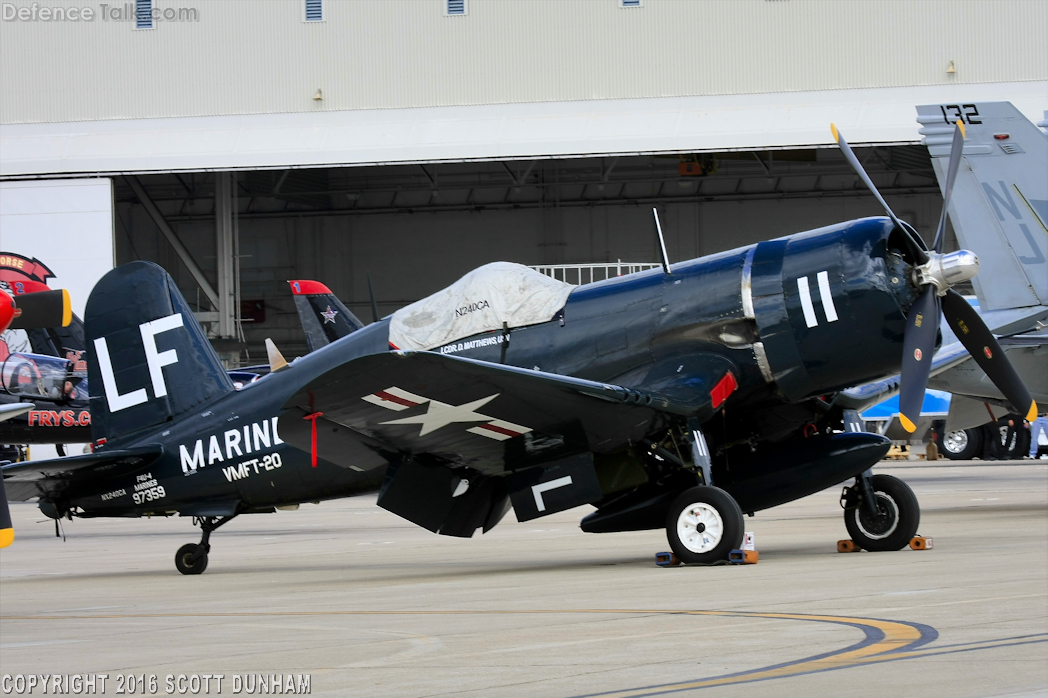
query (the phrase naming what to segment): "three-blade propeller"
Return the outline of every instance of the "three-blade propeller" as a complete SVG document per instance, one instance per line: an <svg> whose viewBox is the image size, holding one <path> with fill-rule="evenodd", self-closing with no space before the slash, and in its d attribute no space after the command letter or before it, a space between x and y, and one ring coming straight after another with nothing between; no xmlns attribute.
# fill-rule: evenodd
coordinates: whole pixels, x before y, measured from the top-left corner
<svg viewBox="0 0 1048 698"><path fill-rule="evenodd" d="M910 309L905 332L900 387L900 423L911 433L915 431L929 377L939 324L943 313L958 339L1008 401L1031 422L1037 417L1037 405L993 335L980 317L963 297L951 288L954 284L973 278L978 270L978 258L967 249L945 254L941 252L950 197L961 159L965 135L963 122L957 121L950 153L942 209L932 249L925 251L914 230L897 217L880 194L845 139L831 123L831 131L846 159L898 228L904 231L915 243L911 248L917 264L914 268L915 280L922 290Z"/></svg>

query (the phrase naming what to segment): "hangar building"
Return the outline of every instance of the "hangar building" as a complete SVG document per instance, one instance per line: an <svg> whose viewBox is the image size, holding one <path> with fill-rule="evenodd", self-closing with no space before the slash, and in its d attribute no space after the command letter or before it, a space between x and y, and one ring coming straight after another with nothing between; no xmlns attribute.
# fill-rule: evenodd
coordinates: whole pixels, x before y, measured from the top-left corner
<svg viewBox="0 0 1048 698"><path fill-rule="evenodd" d="M894 209L926 235L935 225L942 200L915 119L916 104L1008 100L1037 122L1048 107L1048 3L1032 0L946 0L831 3L817 0L137 0L103 5L92 0L10 0L0 25L0 249L40 257L83 302L93 281L112 265L145 258L168 268L231 364L263 361L263 340L271 336L289 357L306 349L285 279L312 278L324 282L365 320L371 319L367 276L371 276L382 315L436 291L477 265L496 260L571 267L568 274L619 273L622 264L658 261L650 208L659 209L671 260L684 259L881 211L833 146L828 123L835 122L853 145Z"/></svg>

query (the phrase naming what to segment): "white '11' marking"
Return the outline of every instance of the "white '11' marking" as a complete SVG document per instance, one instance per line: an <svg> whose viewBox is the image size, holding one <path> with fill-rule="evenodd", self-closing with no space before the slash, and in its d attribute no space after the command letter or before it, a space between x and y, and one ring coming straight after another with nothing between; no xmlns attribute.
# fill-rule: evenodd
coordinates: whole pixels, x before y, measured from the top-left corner
<svg viewBox="0 0 1048 698"><path fill-rule="evenodd" d="M837 321L838 317L833 300L827 272L822 271L817 273L817 282L824 312L829 323ZM799 277L797 281L799 295L806 324L809 328L817 326L818 322L810 292L808 277Z"/></svg>

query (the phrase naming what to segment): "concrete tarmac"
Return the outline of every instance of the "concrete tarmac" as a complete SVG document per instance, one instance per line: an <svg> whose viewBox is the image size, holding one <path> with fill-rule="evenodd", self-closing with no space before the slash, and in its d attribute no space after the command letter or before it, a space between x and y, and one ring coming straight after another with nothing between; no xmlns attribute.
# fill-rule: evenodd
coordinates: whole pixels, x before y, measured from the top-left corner
<svg viewBox="0 0 1048 698"><path fill-rule="evenodd" d="M282 675L308 674L313 696L634 696L663 694L733 696L1048 696L1048 462L886 462L876 469L906 479L922 504L921 535L934 537L934 550L837 554L835 541L847 537L835 488L746 519L760 554L759 565L657 568L653 554L668 549L663 531L592 535L577 528L589 506L521 524L510 515L490 533L467 541L436 536L376 507L373 496L305 506L295 512L240 517L213 535L209 569L199 577L183 577L173 567L175 549L200 537L188 519L64 521L65 543L32 504L11 505L17 536L13 546L0 552L0 675L107 673L106 695L116 695L116 674L158 677L157 695L164 695L166 676L222 674L221 695L234 695L234 674L246 696L245 675Z"/></svg>

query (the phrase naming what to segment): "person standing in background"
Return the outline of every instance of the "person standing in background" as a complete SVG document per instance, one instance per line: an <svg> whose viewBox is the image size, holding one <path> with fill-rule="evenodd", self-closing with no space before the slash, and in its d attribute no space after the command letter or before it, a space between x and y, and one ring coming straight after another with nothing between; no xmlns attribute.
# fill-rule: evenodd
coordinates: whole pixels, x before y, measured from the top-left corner
<svg viewBox="0 0 1048 698"><path fill-rule="evenodd" d="M1038 450L1038 440L1042 431L1048 436L1048 412L1040 414L1035 421L1030 426L1030 443L1029 458L1033 459L1036 458Z"/></svg>

